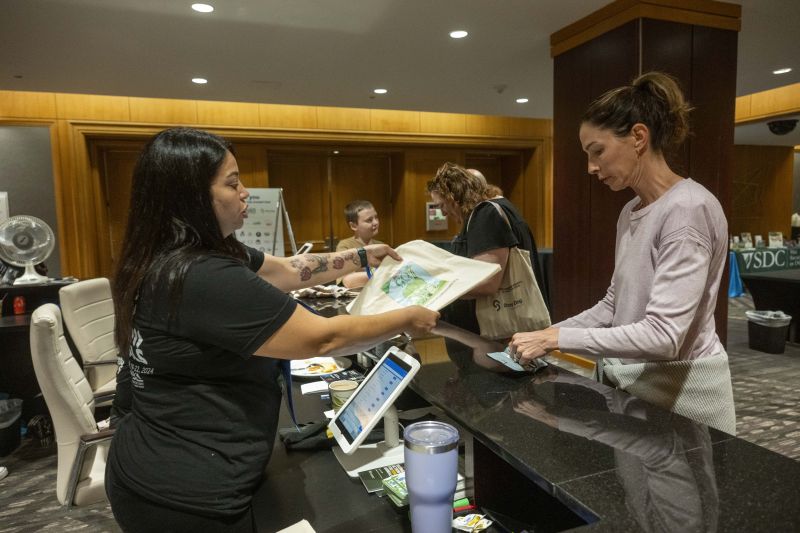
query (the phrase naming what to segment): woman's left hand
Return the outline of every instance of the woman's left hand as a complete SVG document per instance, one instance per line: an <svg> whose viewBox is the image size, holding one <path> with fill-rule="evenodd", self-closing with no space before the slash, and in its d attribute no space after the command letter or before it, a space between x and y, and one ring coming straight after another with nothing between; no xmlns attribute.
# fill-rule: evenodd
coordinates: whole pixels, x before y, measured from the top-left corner
<svg viewBox="0 0 800 533"><path fill-rule="evenodd" d="M559 328L551 327L543 330L532 332L522 332L514 334L509 345L520 366L524 366L529 363L534 359L545 355L549 352L558 348L558 342Z"/></svg>

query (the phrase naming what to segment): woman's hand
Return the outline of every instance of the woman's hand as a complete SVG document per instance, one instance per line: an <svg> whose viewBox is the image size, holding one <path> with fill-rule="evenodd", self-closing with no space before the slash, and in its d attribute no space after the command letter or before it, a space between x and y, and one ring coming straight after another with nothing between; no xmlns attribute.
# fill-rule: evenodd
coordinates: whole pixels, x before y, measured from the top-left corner
<svg viewBox="0 0 800 533"><path fill-rule="evenodd" d="M421 306L411 306L402 310L407 314L408 322L407 328L405 332L412 337L416 337L428 334L436 325L441 314Z"/></svg>
<svg viewBox="0 0 800 533"><path fill-rule="evenodd" d="M375 244L363 247L367 254L369 266L376 267L380 265L382 261L387 255L398 261L402 261L402 259L393 248L385 244Z"/></svg>
<svg viewBox="0 0 800 533"><path fill-rule="evenodd" d="M558 340L559 328L551 327L543 330L532 332L522 332L514 334L509 344L513 355L521 366L528 364L534 359L545 355L549 352L558 348Z"/></svg>

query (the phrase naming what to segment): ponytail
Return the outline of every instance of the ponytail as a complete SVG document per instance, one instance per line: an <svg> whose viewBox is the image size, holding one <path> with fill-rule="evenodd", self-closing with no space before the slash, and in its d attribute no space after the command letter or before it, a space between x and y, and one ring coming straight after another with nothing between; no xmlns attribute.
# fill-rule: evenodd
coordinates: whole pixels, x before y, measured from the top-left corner
<svg viewBox="0 0 800 533"><path fill-rule="evenodd" d="M608 91L592 103L584 114L583 121L598 127L611 130L618 136L627 135L636 123L643 123L650 131L650 145L653 150L661 153L672 150L681 144L689 134L689 113L692 109L686 101L676 80L669 75L659 72L650 72L637 77L630 85Z"/></svg>

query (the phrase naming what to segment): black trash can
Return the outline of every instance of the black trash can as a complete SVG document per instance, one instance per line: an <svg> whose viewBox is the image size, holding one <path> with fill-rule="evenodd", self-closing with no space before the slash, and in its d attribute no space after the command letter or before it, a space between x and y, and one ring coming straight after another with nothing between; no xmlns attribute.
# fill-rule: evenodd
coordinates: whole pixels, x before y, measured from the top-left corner
<svg viewBox="0 0 800 533"><path fill-rule="evenodd" d="M780 311L747 311L746 315L748 319L748 342L750 349L773 354L782 354L785 350L785 345L791 320L791 316L787 315Z"/></svg>
<svg viewBox="0 0 800 533"><path fill-rule="evenodd" d="M4 399L0 401L0 457L7 456L17 448L21 442L21 434L20 436L21 422L20 418L22 407L22 400L18 399Z"/></svg>

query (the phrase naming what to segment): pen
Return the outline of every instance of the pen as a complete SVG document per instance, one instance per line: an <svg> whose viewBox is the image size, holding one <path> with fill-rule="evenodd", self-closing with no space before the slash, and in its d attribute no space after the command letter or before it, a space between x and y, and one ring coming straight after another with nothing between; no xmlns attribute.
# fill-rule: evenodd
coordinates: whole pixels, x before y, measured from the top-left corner
<svg viewBox="0 0 800 533"><path fill-rule="evenodd" d="M365 267L365 269L369 280L372 276L372 271L370 267L368 266Z"/></svg>

